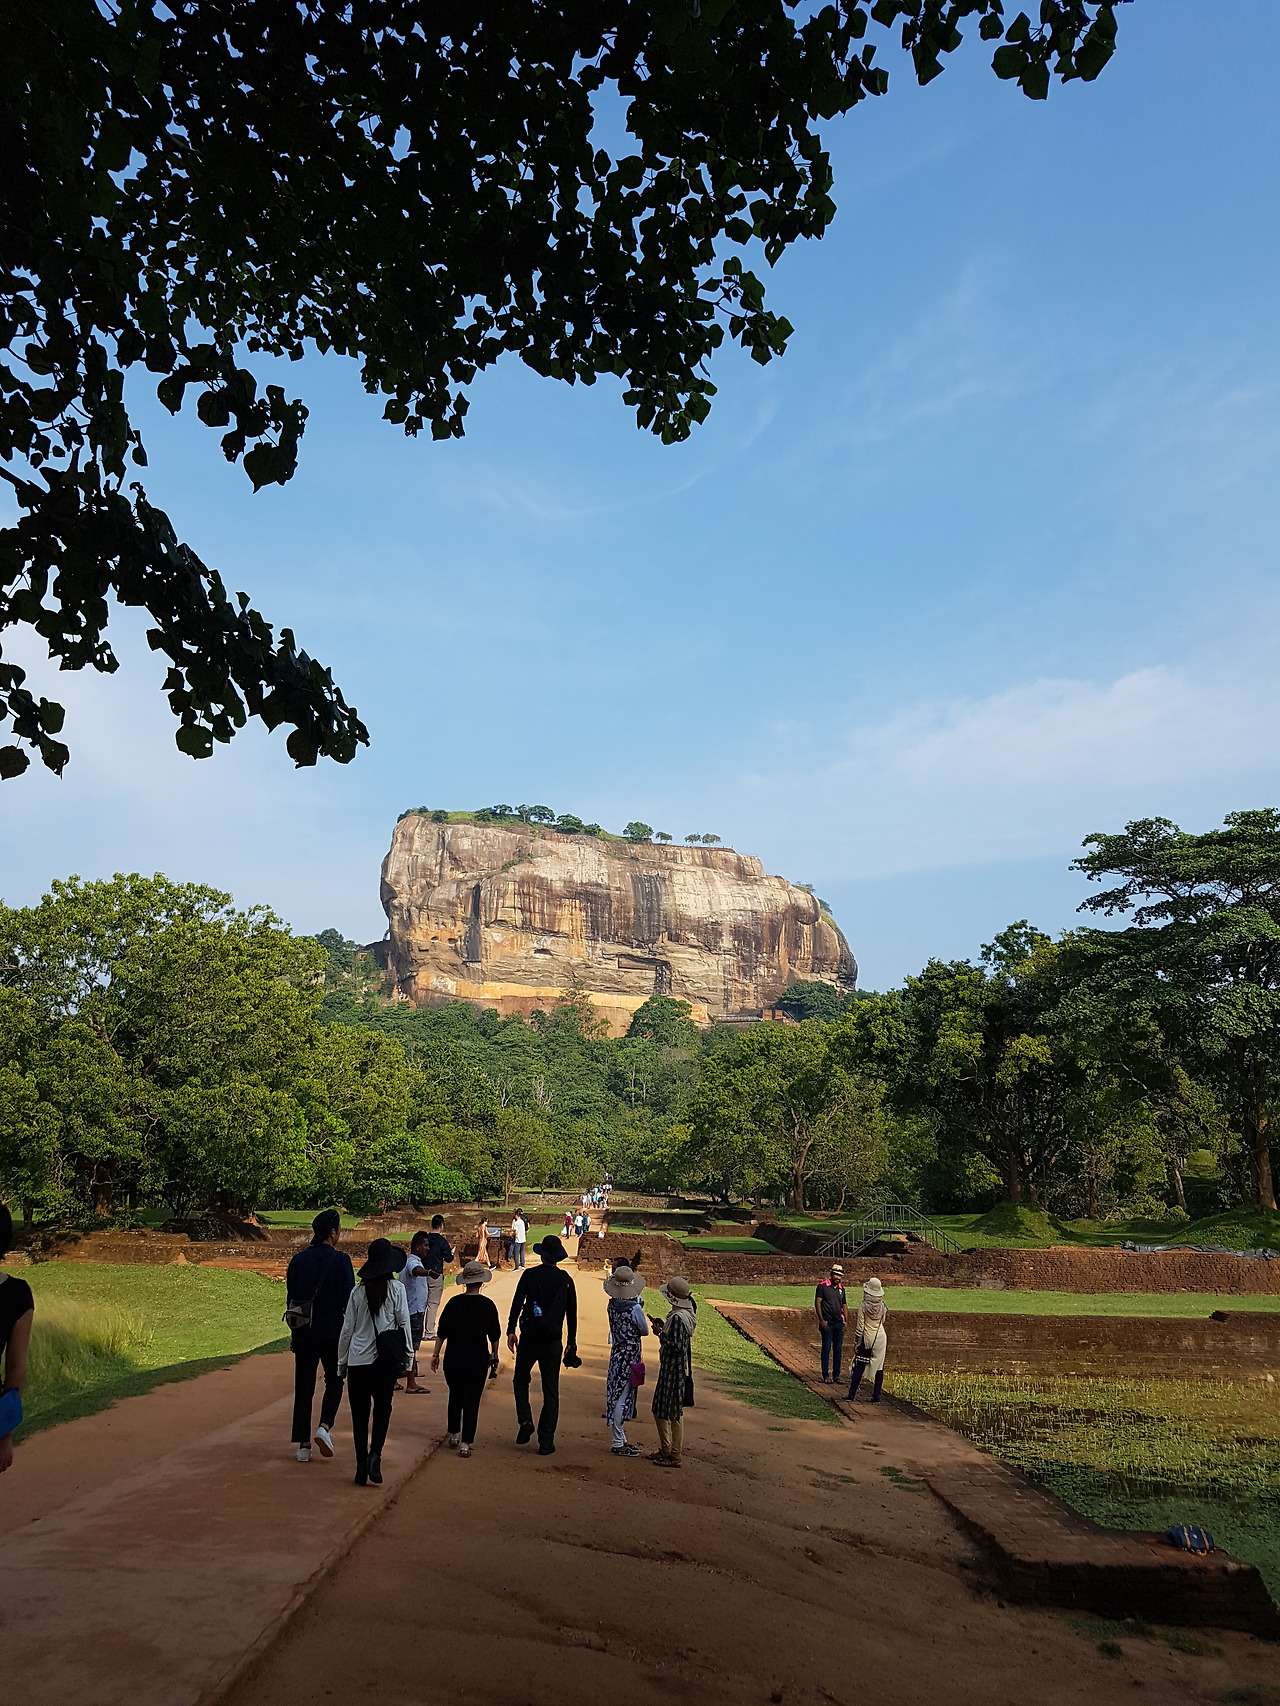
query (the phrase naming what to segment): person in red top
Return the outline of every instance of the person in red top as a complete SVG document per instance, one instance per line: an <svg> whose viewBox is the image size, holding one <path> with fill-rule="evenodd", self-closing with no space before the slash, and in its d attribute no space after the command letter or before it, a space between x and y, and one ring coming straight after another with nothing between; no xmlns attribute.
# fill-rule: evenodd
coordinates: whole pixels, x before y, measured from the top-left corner
<svg viewBox="0 0 1280 1706"><path fill-rule="evenodd" d="M823 1383L840 1382L844 1331L847 1320L847 1313L842 1264L836 1263L831 1266L830 1275L816 1286L814 1308L821 1335L821 1362Z"/></svg>

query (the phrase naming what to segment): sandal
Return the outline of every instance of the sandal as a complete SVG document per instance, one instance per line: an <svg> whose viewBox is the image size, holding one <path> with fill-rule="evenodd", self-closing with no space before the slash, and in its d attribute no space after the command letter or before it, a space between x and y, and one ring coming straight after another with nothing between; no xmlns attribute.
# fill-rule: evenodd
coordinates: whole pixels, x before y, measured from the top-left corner
<svg viewBox="0 0 1280 1706"><path fill-rule="evenodd" d="M457 1449L460 1444L460 1435L448 1435L445 1442L448 1448L453 1449Z"/></svg>
<svg viewBox="0 0 1280 1706"><path fill-rule="evenodd" d="M458 1447L458 1454L460 1458L470 1458L473 1453L473 1448L471 1444L463 1443Z"/></svg>

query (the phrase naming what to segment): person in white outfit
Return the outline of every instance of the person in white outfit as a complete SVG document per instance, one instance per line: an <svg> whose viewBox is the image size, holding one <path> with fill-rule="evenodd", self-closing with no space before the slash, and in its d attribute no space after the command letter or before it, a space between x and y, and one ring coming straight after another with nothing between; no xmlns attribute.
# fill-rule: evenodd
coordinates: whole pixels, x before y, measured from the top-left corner
<svg viewBox="0 0 1280 1706"><path fill-rule="evenodd" d="M397 1276L407 1260L405 1251L381 1237L369 1244L367 1260L359 1270L360 1284L348 1299L338 1346L338 1371L346 1379L356 1458L355 1485L382 1484L381 1456L387 1434L396 1382L411 1364L414 1355L406 1290Z"/></svg>
<svg viewBox="0 0 1280 1706"><path fill-rule="evenodd" d="M869 1371L874 1375L874 1390L872 1402L880 1402L887 1346L887 1310L882 1283L879 1278L873 1277L864 1283L862 1299L856 1318L856 1346L848 1395L850 1401L854 1399L864 1372Z"/></svg>
<svg viewBox="0 0 1280 1706"><path fill-rule="evenodd" d="M520 1270L525 1267L527 1232L527 1222L518 1210L513 1218L511 1226L511 1242L514 1269Z"/></svg>

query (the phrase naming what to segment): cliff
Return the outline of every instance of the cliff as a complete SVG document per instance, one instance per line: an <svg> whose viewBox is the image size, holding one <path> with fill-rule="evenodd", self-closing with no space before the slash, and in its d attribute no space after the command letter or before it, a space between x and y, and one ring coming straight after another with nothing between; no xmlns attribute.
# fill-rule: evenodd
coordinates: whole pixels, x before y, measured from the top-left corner
<svg viewBox="0 0 1280 1706"><path fill-rule="evenodd" d="M796 979L827 981L844 990L854 987L858 968L846 941L814 896L779 877L766 875L760 860L722 848L624 843L519 824L498 826L437 822L413 813L398 822L382 871L382 899L389 921L387 952L400 994L419 1006L461 997L511 1014L548 1006L571 988L586 992L617 1034L624 1032L634 1011L654 992L688 1001L698 1022L767 1010Z"/></svg>

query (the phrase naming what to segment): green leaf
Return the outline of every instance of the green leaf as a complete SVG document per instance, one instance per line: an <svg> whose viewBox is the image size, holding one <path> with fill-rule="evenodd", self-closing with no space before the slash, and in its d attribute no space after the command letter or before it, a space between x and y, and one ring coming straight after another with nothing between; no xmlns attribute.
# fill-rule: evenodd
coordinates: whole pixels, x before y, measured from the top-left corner
<svg viewBox="0 0 1280 1706"><path fill-rule="evenodd" d="M12 779L26 771L30 762L28 755L16 746L0 747L0 780Z"/></svg>

